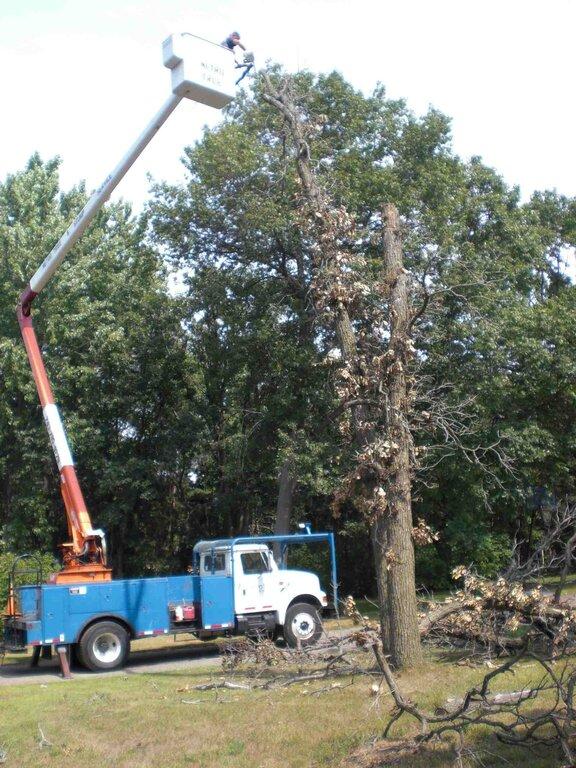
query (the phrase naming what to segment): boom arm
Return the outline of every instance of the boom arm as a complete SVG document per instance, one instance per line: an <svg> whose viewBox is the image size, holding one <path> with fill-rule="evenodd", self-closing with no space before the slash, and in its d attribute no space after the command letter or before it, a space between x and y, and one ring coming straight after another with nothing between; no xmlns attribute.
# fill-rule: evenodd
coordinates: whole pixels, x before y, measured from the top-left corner
<svg viewBox="0 0 576 768"><path fill-rule="evenodd" d="M40 266L21 295L17 309L18 320L43 411L43 415L60 473L61 488L71 541L63 545L63 570L55 576L57 581L106 580L111 578L111 570L107 568L105 534L101 529L94 529L80 488L67 438L54 398L32 323L31 305L131 166L184 97L220 108L232 100L232 90L225 76L229 61L228 52L218 46L191 35L174 35L163 44L164 64L172 70L172 94L113 171L95 191L81 211Z"/></svg>

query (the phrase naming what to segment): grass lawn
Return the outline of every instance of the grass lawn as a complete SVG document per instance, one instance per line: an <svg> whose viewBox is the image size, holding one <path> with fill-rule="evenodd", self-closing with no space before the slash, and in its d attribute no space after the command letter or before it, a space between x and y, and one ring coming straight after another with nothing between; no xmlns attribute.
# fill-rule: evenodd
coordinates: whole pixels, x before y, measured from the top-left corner
<svg viewBox="0 0 576 768"><path fill-rule="evenodd" d="M381 733L392 703L386 691L377 697L371 692L372 678L361 676L329 682L316 682L267 691L224 690L194 691L193 685L221 679L246 681L247 670L225 673L219 668L188 668L165 672L86 678L40 684L0 687L0 749L7 754L5 765L23 768L48 766L98 768L104 766L182 768L210 768L233 766L240 768L312 768L316 766L373 765L359 749ZM448 695L458 695L486 672L486 668L472 669L433 653L419 669L398 676L403 693L429 710L442 704ZM470 736L470 743L482 752L485 765L522 766L526 765L526 753L498 745L487 732L479 729ZM451 764L450 751L438 746L423 756L403 758L401 765L410 768L429 768ZM540 668L528 661L514 676L510 675L500 681L498 690L517 690L540 677ZM549 754L545 758L529 757L532 768L556 765ZM413 725L407 721L397 727L392 737L404 735ZM369 653L359 654L364 663L372 663ZM49 745L40 746L40 728ZM359 756L351 764L347 757L352 751Z"/></svg>
<svg viewBox="0 0 576 768"><path fill-rule="evenodd" d="M371 689L374 678L363 676L297 685L266 691L228 690L195 691L194 685L216 680L245 681L250 669L224 673L220 666L200 667L191 664L174 670L93 677L85 676L71 680L0 687L0 763L10 768L64 768L116 766L120 768L221 768L314 768L324 766L358 766L375 768L378 763L368 745L381 734L393 704L386 690L375 696ZM430 712L445 703L447 696L457 696L483 677L487 667L471 668L435 651L427 651L427 661L419 668L397 676L402 693ZM475 754L465 765L547 768L563 765L559 755L547 751L540 756L499 744L486 729L477 728L466 737ZM540 680L541 668L529 660L513 674L499 679L492 692L518 690ZM405 768L432 768L453 765L453 752L439 744L420 756L407 756L399 763ZM399 738L415 731L414 723L406 718L396 725L390 737ZM156 638L136 643L134 649L174 645L172 638ZM357 601L362 613L375 615L376 610L370 602ZM358 657L364 665L372 665L372 655L360 652ZM23 662L22 655L9 655L5 663Z"/></svg>
<svg viewBox="0 0 576 768"><path fill-rule="evenodd" d="M320 697L311 695L313 688L300 685L288 689L263 692L218 690L202 692L190 690L191 686L220 677L222 670L195 669L86 679L0 688L0 748L8 754L6 764L24 768L40 766L119 766L123 767L160 766L166 768L222 766L273 767L327 765L340 758L371 732L370 680L364 678L345 688L346 680ZM51 746L40 747L40 728ZM358 720L355 716L362 708L366 714ZM227 680L235 676L227 673Z"/></svg>

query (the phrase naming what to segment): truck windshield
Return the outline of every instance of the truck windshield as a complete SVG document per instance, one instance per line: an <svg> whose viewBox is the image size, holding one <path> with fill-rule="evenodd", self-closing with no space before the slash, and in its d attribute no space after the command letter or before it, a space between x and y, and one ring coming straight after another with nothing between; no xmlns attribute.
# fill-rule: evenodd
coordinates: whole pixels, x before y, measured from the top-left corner
<svg viewBox="0 0 576 768"><path fill-rule="evenodd" d="M253 574L260 574L270 572L270 567L268 554L264 552L248 552L246 553L242 553L241 558L243 573L248 575Z"/></svg>

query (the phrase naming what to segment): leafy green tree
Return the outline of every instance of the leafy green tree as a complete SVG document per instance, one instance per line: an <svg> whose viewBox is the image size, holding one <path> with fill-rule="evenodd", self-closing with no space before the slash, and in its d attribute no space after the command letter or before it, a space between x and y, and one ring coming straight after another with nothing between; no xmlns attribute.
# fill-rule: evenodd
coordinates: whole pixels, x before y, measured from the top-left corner
<svg viewBox="0 0 576 768"><path fill-rule="evenodd" d="M338 479L349 470L355 454L338 425L343 420L335 390L341 366L334 329L324 322L311 299L314 283L311 228L302 224L302 192L282 118L261 98L258 80L254 93L235 100L222 123L185 152L188 180L183 186L158 185L146 218L134 218L125 204L107 205L34 305L35 325L70 439L93 522L108 530L115 566L125 574L184 566L193 542L202 536L273 529L281 468L292 468L294 515L341 531L343 587L370 592L373 578L366 558L358 570L358 554L365 550L366 524L351 500L332 521L330 507ZM574 291L562 264L576 242L576 201L545 191L525 202L477 157L465 162L452 152L449 119L435 110L415 117L402 101L388 100L382 86L366 97L338 75L300 74L294 79L299 107L307 128L307 152L322 189L355 217L354 237L344 244L359 257L358 283L374 286L382 267L379 226L382 203L394 203L404 220L405 264L412 278L418 398L409 417L422 458L417 478L415 512L439 530L440 538L417 557L428 580L447 580L450 566L468 559L490 572L500 564L512 536L536 537L543 505L574 494ZM57 160L43 162L35 155L24 170L0 183L0 524L6 548L15 551L50 549L67 537L55 467L14 314L18 294L86 199L83 186L60 193ZM178 297L167 292L166 263L184 288ZM358 317L353 328L359 335L367 329Z"/></svg>
<svg viewBox="0 0 576 768"><path fill-rule="evenodd" d="M35 327L75 455L79 476L94 523L108 530L113 562L118 574L173 567L189 548L191 474L195 466L195 449L201 427L193 409L199 382L180 322L181 302L168 296L162 264L157 255L143 244L145 223L131 217L129 207L118 203L103 210L34 306ZM3 394L0 427L2 443L7 447L1 463L2 524L6 541L14 551L43 547L65 540L65 521L58 489L58 478L13 310L18 293L86 199L82 187L61 195L58 188L57 161L44 162L34 155L24 172L10 176L0 188L0 241L2 249L2 366Z"/></svg>
<svg viewBox="0 0 576 768"><path fill-rule="evenodd" d="M420 118L413 115L402 101L389 101L382 86L367 98L334 73L323 77L301 72L295 79L301 113L309 131L307 146L316 174L336 204L342 204L356 216L356 238L352 245L367 261L365 277L369 280L382 268L377 231L383 201L397 205L405 223L406 264L413 279L420 398L412 415L423 455L417 511L441 530L437 556L447 570L463 557L484 561L488 570L500 561L506 540L527 522L526 498L534 487L544 485L555 494L571 493L572 461L571 341L568 327L552 319L571 305L574 293L559 264L566 249L574 246L574 202L547 192L526 203L477 157L465 163L451 150L450 119L433 109ZM226 121L185 154L189 180L183 187L158 186L151 212L154 235L176 264L196 275L205 263L221 273L224 283L241 271L262 283L280 313L293 315L317 365L336 345L332 332L315 317L309 298L312 278L310 247L299 221L301 202L300 182L288 155L286 125L260 97L258 83L254 95L239 100L229 109ZM343 444L333 433L316 433L328 448L322 455L344 457ZM466 548L457 532L471 524L478 532L476 549ZM315 509L320 520L329 503L330 482ZM533 399L537 379L548 406L540 410ZM554 355L541 344L547 334L553 336ZM556 349L567 350L564 359ZM334 478L333 462L328 476Z"/></svg>
<svg viewBox="0 0 576 768"><path fill-rule="evenodd" d="M322 482L322 459L329 449L317 438L317 424L330 401L330 393L323 390L325 373L314 364L318 356L309 338L302 338L298 318L282 304L278 285L257 277L241 267L218 268L202 263L188 280L187 323L190 351L198 362L201 380L201 414L207 441L198 462L196 484L211 500L207 521L210 535L247 533L273 528L278 489L278 475L282 463L290 457L297 475L296 500Z"/></svg>

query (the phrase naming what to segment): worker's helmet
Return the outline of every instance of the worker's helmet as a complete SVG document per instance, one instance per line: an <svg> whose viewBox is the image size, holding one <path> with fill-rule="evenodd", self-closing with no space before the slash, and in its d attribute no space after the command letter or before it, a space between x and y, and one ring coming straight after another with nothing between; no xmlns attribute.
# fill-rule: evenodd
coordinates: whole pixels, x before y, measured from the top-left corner
<svg viewBox="0 0 576 768"><path fill-rule="evenodd" d="M231 37L235 37L240 38L240 33L236 31L234 31L231 33Z"/></svg>

